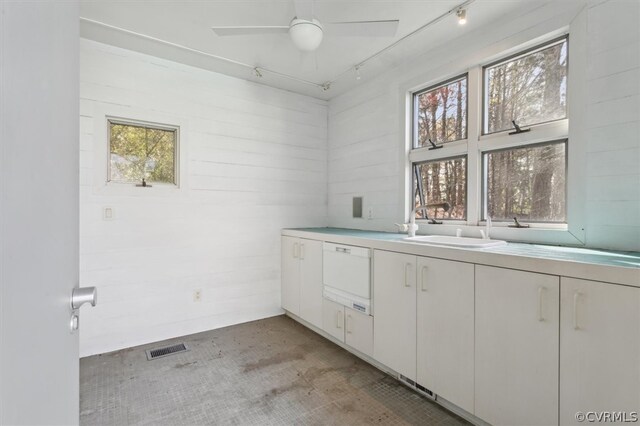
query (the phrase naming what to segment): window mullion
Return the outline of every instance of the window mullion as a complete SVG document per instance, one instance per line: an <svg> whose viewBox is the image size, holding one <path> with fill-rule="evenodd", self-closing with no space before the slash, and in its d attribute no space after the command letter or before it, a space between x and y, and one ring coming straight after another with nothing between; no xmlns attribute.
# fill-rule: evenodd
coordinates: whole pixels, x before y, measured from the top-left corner
<svg viewBox="0 0 640 426"><path fill-rule="evenodd" d="M468 133L467 145L468 149L467 172L467 223L470 225L476 225L479 223L481 203L481 169L480 164L481 158L478 147L478 143L481 130L481 123L482 119L481 114L482 92L482 74L480 66L469 69L468 76L468 85L467 89L468 103L467 129Z"/></svg>

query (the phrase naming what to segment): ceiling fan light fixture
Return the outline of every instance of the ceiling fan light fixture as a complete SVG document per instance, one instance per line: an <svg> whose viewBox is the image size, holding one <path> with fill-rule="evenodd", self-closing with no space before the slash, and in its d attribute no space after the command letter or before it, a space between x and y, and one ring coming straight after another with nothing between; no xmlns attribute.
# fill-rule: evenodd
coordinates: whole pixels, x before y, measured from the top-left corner
<svg viewBox="0 0 640 426"><path fill-rule="evenodd" d="M457 10L456 14L458 18L458 24L461 25L465 25L467 22L466 13L466 9L462 8L461 8Z"/></svg>
<svg viewBox="0 0 640 426"><path fill-rule="evenodd" d="M323 29L319 21L315 19L309 20L294 18L290 25L289 34L295 46L300 50L310 52L316 50L322 42L323 36Z"/></svg>

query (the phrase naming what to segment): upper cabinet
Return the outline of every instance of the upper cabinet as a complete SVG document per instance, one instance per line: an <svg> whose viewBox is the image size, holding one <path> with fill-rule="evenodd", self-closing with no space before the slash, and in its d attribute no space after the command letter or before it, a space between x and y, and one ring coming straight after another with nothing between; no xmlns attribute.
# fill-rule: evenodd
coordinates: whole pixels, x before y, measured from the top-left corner
<svg viewBox="0 0 640 426"><path fill-rule="evenodd" d="M417 257L418 280L417 285L417 383L470 413L474 413L474 264L422 257Z"/></svg>
<svg viewBox="0 0 640 426"><path fill-rule="evenodd" d="M308 239L288 237L284 236L282 240L282 294L281 298L282 308L318 327L322 328L323 318L322 292L323 288L322 279L322 242Z"/></svg>
<svg viewBox="0 0 640 426"><path fill-rule="evenodd" d="M476 265L475 276L476 291L475 312L475 415L494 425L558 425L559 305L559 277L528 272Z"/></svg>
<svg viewBox="0 0 640 426"><path fill-rule="evenodd" d="M373 301L374 317L374 359L413 381L416 379L416 256L378 250L374 250L374 261Z"/></svg>
<svg viewBox="0 0 640 426"><path fill-rule="evenodd" d="M561 294L560 401L560 423L564 425L581 424L575 418L577 412L613 412L626 413L627 422L622 418L606 424L628 424L632 412L638 412L640 408L640 288L631 287L563 277Z"/></svg>

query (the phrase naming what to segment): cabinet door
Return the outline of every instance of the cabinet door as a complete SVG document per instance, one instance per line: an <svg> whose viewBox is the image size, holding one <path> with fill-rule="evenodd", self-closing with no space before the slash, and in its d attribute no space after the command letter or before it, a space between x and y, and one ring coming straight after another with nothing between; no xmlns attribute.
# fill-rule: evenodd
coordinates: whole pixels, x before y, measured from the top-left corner
<svg viewBox="0 0 640 426"><path fill-rule="evenodd" d="M640 407L640 288L629 287L563 277L561 283L561 322L560 343L561 349L560 378L560 423L564 425L581 424L575 420L575 412L637 412ZM628 424L621 421L613 424Z"/></svg>
<svg viewBox="0 0 640 426"><path fill-rule="evenodd" d="M474 265L466 263L422 257L418 257L417 322L417 383L427 388L470 413L474 413Z"/></svg>
<svg viewBox="0 0 640 426"><path fill-rule="evenodd" d="M344 322L344 306L324 298L323 299L323 322L322 329L343 343L345 341Z"/></svg>
<svg viewBox="0 0 640 426"><path fill-rule="evenodd" d="M345 343L362 353L369 356L373 356L373 317L349 308L345 307Z"/></svg>
<svg viewBox="0 0 640 426"><path fill-rule="evenodd" d="M298 238L283 236L281 244L281 300L282 308L296 315L300 314L300 264L299 259L300 247L300 243Z"/></svg>
<svg viewBox="0 0 640 426"><path fill-rule="evenodd" d="M475 415L494 425L558 425L559 337L559 277L506 269L482 266L476 266L475 407Z"/></svg>
<svg viewBox="0 0 640 426"><path fill-rule="evenodd" d="M416 373L416 256L384 251L374 250L374 257L374 345L374 358L381 363L408 378L415 381Z"/></svg>
<svg viewBox="0 0 640 426"><path fill-rule="evenodd" d="M322 307L323 295L323 283L322 279L323 259L323 245L322 241L311 240L307 239L300 239L300 252L299 256L300 260L300 310L299 316L303 319L316 326L322 329L323 319Z"/></svg>

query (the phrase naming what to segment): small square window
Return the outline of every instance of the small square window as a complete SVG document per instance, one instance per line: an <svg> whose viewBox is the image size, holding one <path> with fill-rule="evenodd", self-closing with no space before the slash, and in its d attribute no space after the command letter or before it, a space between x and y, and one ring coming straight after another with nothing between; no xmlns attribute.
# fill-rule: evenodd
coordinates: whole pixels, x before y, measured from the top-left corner
<svg viewBox="0 0 640 426"><path fill-rule="evenodd" d="M177 127L173 127L121 121L108 119L109 139L109 173L108 180L112 182L129 183L141 183L143 179L148 183L163 183L176 184L176 159L178 132Z"/></svg>
<svg viewBox="0 0 640 426"><path fill-rule="evenodd" d="M566 37L530 51L485 67L484 72L484 120L483 133L488 134L513 129L513 120L520 126L529 126L566 118L567 90L568 41Z"/></svg>
<svg viewBox="0 0 640 426"><path fill-rule="evenodd" d="M563 141L483 153L484 183L483 187L484 209L483 218L490 217L494 220L512 221L515 216L519 221L532 222L555 222L564 223L566 219L566 150L567 140Z"/></svg>
<svg viewBox="0 0 640 426"><path fill-rule="evenodd" d="M429 145L429 139L436 144L451 142L467 138L467 75L414 94L414 149Z"/></svg>
<svg viewBox="0 0 640 426"><path fill-rule="evenodd" d="M415 206L428 206L426 214L422 211L416 211L416 219L426 218L462 220L466 218L467 178L466 156L414 164L414 170Z"/></svg>

